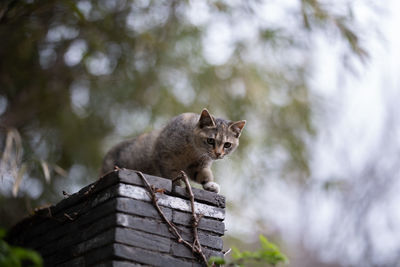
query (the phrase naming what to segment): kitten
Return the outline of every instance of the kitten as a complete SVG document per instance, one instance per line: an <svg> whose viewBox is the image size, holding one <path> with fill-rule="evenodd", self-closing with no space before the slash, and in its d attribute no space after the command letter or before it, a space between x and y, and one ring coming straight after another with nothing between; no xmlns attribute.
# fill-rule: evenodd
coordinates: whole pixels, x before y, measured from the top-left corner
<svg viewBox="0 0 400 267"><path fill-rule="evenodd" d="M125 141L113 147L106 155L104 159L101 174L103 175L114 169L114 166L136 170L152 175L159 176L171 179L176 178L182 170L186 172L190 179L202 184L203 188L208 191L219 192L219 185L213 181L213 175L211 169L212 162L217 159L221 159L235 150L239 144L239 138L242 130L246 122L245 120L234 122L219 118L215 118L209 113L207 109L203 109L200 115L192 113L185 113L177 116L170 120L166 126L159 130L143 134L133 139Z"/></svg>

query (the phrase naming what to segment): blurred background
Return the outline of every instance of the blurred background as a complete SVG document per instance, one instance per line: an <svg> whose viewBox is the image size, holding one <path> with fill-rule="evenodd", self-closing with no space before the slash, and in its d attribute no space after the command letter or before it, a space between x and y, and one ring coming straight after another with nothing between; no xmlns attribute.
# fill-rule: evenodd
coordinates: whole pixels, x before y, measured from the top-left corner
<svg viewBox="0 0 400 267"><path fill-rule="evenodd" d="M125 139L162 126L172 117L183 112L200 112L205 106L214 116L247 121L239 149L228 159L216 162L213 167L216 178L228 203L226 226L225 247L235 246L250 250L258 246L258 235L263 234L278 244L289 257L291 266L400 266L400 119L398 115L400 92L400 36L398 32L400 4L394 0L381 1L321 0L182 1L122 0L4 0L0 5L0 227L8 228L39 206L58 202L63 198L62 191L72 193L97 179L102 157L111 146Z"/></svg>

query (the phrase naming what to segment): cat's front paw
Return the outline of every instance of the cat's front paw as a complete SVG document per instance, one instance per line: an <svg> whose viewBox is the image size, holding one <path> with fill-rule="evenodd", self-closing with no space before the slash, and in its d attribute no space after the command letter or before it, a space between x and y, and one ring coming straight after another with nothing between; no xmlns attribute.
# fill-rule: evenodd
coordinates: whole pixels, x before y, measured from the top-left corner
<svg viewBox="0 0 400 267"><path fill-rule="evenodd" d="M217 183L213 182L208 182L204 184L203 183L203 188L208 191L213 191L211 192L219 193L220 191L220 187Z"/></svg>

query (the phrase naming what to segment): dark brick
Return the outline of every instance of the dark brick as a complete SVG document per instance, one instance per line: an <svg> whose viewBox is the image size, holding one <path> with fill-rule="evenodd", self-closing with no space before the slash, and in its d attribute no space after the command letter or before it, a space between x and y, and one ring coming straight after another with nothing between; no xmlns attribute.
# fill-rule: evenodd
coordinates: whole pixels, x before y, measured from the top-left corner
<svg viewBox="0 0 400 267"><path fill-rule="evenodd" d="M29 229L29 231L31 231L38 225L42 223L42 222L47 219L37 216L39 215L30 215L30 216L22 220L15 225L7 232L7 236L5 238L6 241L11 242L15 245L26 245L27 240L28 236L26 234L22 235L20 234L27 231L25 230Z"/></svg>
<svg viewBox="0 0 400 267"><path fill-rule="evenodd" d="M10 244L17 245L21 245L32 248L29 244L30 240L34 239L35 237L42 236L46 233L46 227L53 228L59 225L60 223L53 219L47 218L39 221L33 222L31 220L36 218L34 215L18 225L17 229L12 228L9 235L8 234L7 240Z"/></svg>
<svg viewBox="0 0 400 267"><path fill-rule="evenodd" d="M42 223L40 226L41 231L47 233L47 235L42 235L31 238L28 244L35 248L39 247L52 241L53 240L59 240L62 236L67 235L72 232L78 232L83 230L86 224L87 225L102 218L108 214L115 212L116 200L110 200L97 206L92 209L90 204L81 209L76 209L77 215L73 215L75 211L70 211L71 217L74 219L71 221L57 222L55 226L51 227L46 223Z"/></svg>
<svg viewBox="0 0 400 267"><path fill-rule="evenodd" d="M203 217L200 221L199 224L198 228L203 230L210 231L217 234L221 236L224 235L225 229L225 225L223 221L215 220ZM192 214L190 213L182 212L174 210L173 213L173 222L177 224L188 226L192 226Z"/></svg>
<svg viewBox="0 0 400 267"><path fill-rule="evenodd" d="M221 238L217 236L210 234L207 232L202 231L198 230L199 241L202 246L206 246L217 250L222 250L223 246L223 242ZM192 242L193 242L193 237L192 228L185 227L179 226L181 227L177 227L180 231L181 237L187 241Z"/></svg>
<svg viewBox="0 0 400 267"><path fill-rule="evenodd" d="M198 231L199 239L201 245L215 249L220 250L222 250L223 246L223 240L219 237L215 236L203 231Z"/></svg>
<svg viewBox="0 0 400 267"><path fill-rule="evenodd" d="M85 261L84 257L80 257L76 258L72 260L66 262L59 265L58 266L58 267L62 267L79 266L85 266Z"/></svg>
<svg viewBox="0 0 400 267"><path fill-rule="evenodd" d="M225 197L216 193L196 188L192 188L193 193L195 198L195 201L211 205L222 208L225 208ZM187 192L185 187L178 186L174 186L172 190L172 195L187 199L189 199L189 196Z"/></svg>
<svg viewBox="0 0 400 267"><path fill-rule="evenodd" d="M117 216L117 225L120 226L129 228L143 231L149 233L155 233L155 234L167 237L172 237L168 229L168 227L166 223L160 220L156 220L148 218L143 218L134 216L127 214L118 213Z"/></svg>
<svg viewBox="0 0 400 267"><path fill-rule="evenodd" d="M127 196L134 192L128 190L139 190L133 186L143 187L142 181L134 171L126 170L109 173L96 183L88 186L58 204L47 209L42 209L34 215L18 224L11 232L9 236L11 243L38 248L44 258L45 266L122 266L141 266L145 265L158 266L201 266L190 250L177 242L176 237L172 234L152 203L147 200L139 200L123 197L120 188L123 187ZM211 217L214 213L218 220L208 216L201 219L199 227L199 239L207 256L211 255L220 256L223 244L220 237L224 232L224 223L219 219L224 211L224 198L215 194L201 190L194 190L199 202L213 207L204 207L204 211ZM168 199L161 208L168 219L177 225L183 238L189 242L193 242L193 237L190 213L174 210L165 206L186 210L182 204L177 205L182 199L173 200L173 197L188 199L184 192L170 192L170 180L145 175L150 183L167 190L163 195L158 195L161 201ZM139 198L143 198L143 192L138 192ZM210 200L211 195L214 199Z"/></svg>
<svg viewBox="0 0 400 267"><path fill-rule="evenodd" d="M125 222L124 226L128 226L133 228L146 231L152 233L162 231L158 234L168 236L169 232L167 226L163 222L153 205L149 203L126 198L118 198L109 200L86 213L77 217L74 221L62 224L57 228L52 230L51 233L40 238L33 238L29 244L33 248L37 248L41 251L45 251L46 256L63 247L84 241L105 229L117 225L117 218L116 211L120 211L126 213L132 212L133 214L157 219L158 221L145 220L145 218L130 216L127 214L120 214L119 226L122 224L121 217L130 218L128 225ZM169 208L161 208L170 221L173 213ZM75 235L69 235L73 232L80 232L83 234ZM108 218L106 214L111 214ZM88 224L88 230L85 229ZM42 248L43 244L46 247ZM60 240L64 235L65 237Z"/></svg>
<svg viewBox="0 0 400 267"><path fill-rule="evenodd" d="M96 264L95 267L136 267L151 266L149 265L145 265L137 263L135 263L127 261L122 261L112 260L114 261L110 261L102 263Z"/></svg>
<svg viewBox="0 0 400 267"><path fill-rule="evenodd" d="M115 234L115 229L110 229L101 234L94 237L93 238L78 244L74 246L70 246L58 251L54 254L48 257L45 257L45 261L49 263L50 266L54 266L56 264L65 262L78 257L83 256L87 254L87 252L95 248L100 248L105 247L113 242ZM85 262L87 262L86 256L85 257Z"/></svg>
<svg viewBox="0 0 400 267"><path fill-rule="evenodd" d="M97 263L99 263L114 259L115 257L115 251L114 246L115 245L111 244L106 245L106 246L92 250L87 253L84 255L85 261L85 266L92 266L96 264Z"/></svg>
<svg viewBox="0 0 400 267"><path fill-rule="evenodd" d="M122 169L118 171L118 176L121 182L129 184L136 185L143 187L145 187L145 186L141 178L137 175L136 171L127 169ZM152 185L156 188L165 189L167 193L168 192L171 192L172 188L172 184L171 180L159 177L146 174L144 174L146 178L150 185Z"/></svg>
<svg viewBox="0 0 400 267"><path fill-rule="evenodd" d="M189 196L186 191L185 187L176 186L172 188L172 184L171 180L160 177L144 174L148 182L153 185L157 188L161 188L165 189L168 195L172 190L172 195L184 198L189 200ZM192 188L196 201L215 206L225 208L225 197L216 193L196 188ZM122 169L118 171L118 175L121 182L125 183L139 186L144 187L142 179L137 175L136 171L127 169Z"/></svg>
<svg viewBox="0 0 400 267"><path fill-rule="evenodd" d="M171 233L168 229L167 225L163 222L145 218L140 218L132 216L125 214L117 214L117 225L149 233L171 238L176 242L176 236ZM221 238L208 232L199 230L199 238L202 245L217 249L222 249L223 243ZM185 240L186 240L192 243L193 239L192 227L177 227L180 229L180 233Z"/></svg>
<svg viewBox="0 0 400 267"><path fill-rule="evenodd" d="M113 228L109 229L109 230L105 231L100 234L95 236L90 239L78 244L79 245L73 246L72 252L73 256L81 255L92 249L104 246L104 245L115 242L115 238L118 227L117 229Z"/></svg>
<svg viewBox="0 0 400 267"><path fill-rule="evenodd" d="M57 205L46 208L42 208L36 211L35 212L36 217L45 219L49 217L58 217L55 215L62 214L71 210L76 210L79 205L86 204L85 199L90 199L90 202L95 204L92 207L105 200L115 196L118 187L112 186L118 182L118 178L116 173L112 171L108 176L93 183L83 188L78 192L60 201ZM62 215L60 219L64 219ZM102 192L102 195L97 193Z"/></svg>
<svg viewBox="0 0 400 267"><path fill-rule="evenodd" d="M99 206L87 213L79 217L75 220L63 225L43 238L31 240L36 243L33 247L38 248L46 255L52 254L56 251L68 246L82 242L111 227L118 225L140 230L150 233L155 233L169 237L171 236L166 225L158 217L158 213L148 212L156 209L148 203L129 199L113 199ZM158 219L157 221L139 217L135 217L128 214L117 214L115 210L119 209L116 206L118 201L123 201L128 200L128 204L137 215L153 217ZM164 208L164 211L167 215L167 217L171 217L171 211ZM129 212L129 208L120 209L125 212ZM79 232L79 235L70 235L74 232ZM139 209L144 207L148 209ZM51 240L47 238L51 236ZM104 215L109 214L108 217ZM43 247L40 245L46 245ZM63 235L64 237L60 239Z"/></svg>
<svg viewBox="0 0 400 267"><path fill-rule="evenodd" d="M140 263L147 264L154 266L176 266L183 267L202 266L202 265L193 261L185 260L154 252L151 251L124 245L120 244L113 244L115 256Z"/></svg>
<svg viewBox="0 0 400 267"><path fill-rule="evenodd" d="M81 243L90 239L102 233L106 230L115 226L116 226L116 214L112 213L98 221L99 222L86 226L88 227L81 227L77 229L79 230L71 231L65 230L63 237L55 240L46 244L45 246L38 248L42 255L47 256L45 255L50 255L57 252L57 251L61 251L65 248L71 246L77 246L77 244ZM80 233L78 234L70 234L72 233Z"/></svg>
<svg viewBox="0 0 400 267"><path fill-rule="evenodd" d="M63 242L54 246L50 244L49 248L59 245L61 247L57 247L56 253L52 256L55 260L53 260L54 263L58 263L83 255L89 251L116 242L158 252L169 253L171 240L168 238L126 228L114 227L106 231L103 231L90 239L74 245L72 246L64 246ZM46 256L46 252L45 251L40 251Z"/></svg>
<svg viewBox="0 0 400 267"><path fill-rule="evenodd" d="M162 220L162 219L153 204L150 203L128 198L121 197L116 199L118 200L118 201L116 209L118 211L134 215L138 215L140 216L153 218L157 219ZM167 218L168 220L172 220L172 210L168 208L164 207L161 207L161 209Z"/></svg>
<svg viewBox="0 0 400 267"><path fill-rule="evenodd" d="M92 197L81 202L74 206L68 208L55 214L53 213L49 213L47 218L45 218L30 226L29 221L25 221L25 225L29 225L29 230L24 233L25 239L28 244L30 239L31 240L35 239L36 237L43 238L43 235L57 228L66 223L68 224L72 222L70 220L65 214L74 219L78 217L109 199L115 196L118 187L114 186L96 195L92 195ZM24 229L22 224L19 229Z"/></svg>
<svg viewBox="0 0 400 267"><path fill-rule="evenodd" d="M174 256L186 258L191 259L196 259L196 257L193 253L191 249L184 245L185 244L174 242L176 243L172 243L171 250L171 254ZM221 257L223 257L223 253L222 252L209 249L202 247L202 250L206 257L209 258L212 256Z"/></svg>
<svg viewBox="0 0 400 267"><path fill-rule="evenodd" d="M167 238L147 233L130 229L117 227L115 230L115 242L151 250L156 251L168 253L170 249L171 240Z"/></svg>
<svg viewBox="0 0 400 267"><path fill-rule="evenodd" d="M118 182L118 178L116 173L115 172L111 172L111 173L91 184L83 188L78 192L73 194L59 202L54 208L54 210L52 210L53 214L57 213L60 211L72 206L86 198L90 197L94 194L101 191L106 188L110 187L110 186L115 184Z"/></svg>

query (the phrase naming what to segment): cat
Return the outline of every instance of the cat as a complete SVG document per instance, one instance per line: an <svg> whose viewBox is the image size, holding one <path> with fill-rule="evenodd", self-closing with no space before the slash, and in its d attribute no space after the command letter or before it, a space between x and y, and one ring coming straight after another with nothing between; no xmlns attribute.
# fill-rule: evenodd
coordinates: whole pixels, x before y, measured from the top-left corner
<svg viewBox="0 0 400 267"><path fill-rule="evenodd" d="M214 180L213 174L211 170L211 165L214 160L221 159L235 150L239 144L239 138L246 123L245 119L236 122L214 117L209 113L207 109L203 109L200 115L193 113L183 113L171 119L162 129L143 134L135 138L121 142L112 148L106 155L104 159L101 171L101 176L115 169L115 167L132 169L145 173L170 179L176 178L182 169L188 175L191 180L201 184L205 190L219 193L221 187Z"/></svg>

